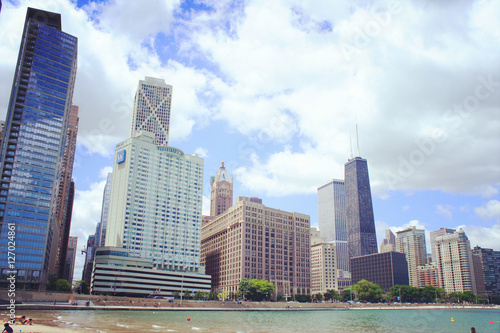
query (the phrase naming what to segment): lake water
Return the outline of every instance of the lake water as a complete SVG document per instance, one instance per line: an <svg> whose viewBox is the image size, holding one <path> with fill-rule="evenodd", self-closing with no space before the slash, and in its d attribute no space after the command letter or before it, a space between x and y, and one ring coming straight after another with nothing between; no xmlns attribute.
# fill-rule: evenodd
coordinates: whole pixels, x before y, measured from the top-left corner
<svg viewBox="0 0 500 333"><path fill-rule="evenodd" d="M490 309L443 309L421 310L341 310L319 311L169 311L61 311L56 314L58 323L68 327L79 328L94 332L239 332L255 333L260 332L286 333L321 332L460 332L469 333L471 325L475 327L478 333L492 332L500 333L500 310Z"/></svg>

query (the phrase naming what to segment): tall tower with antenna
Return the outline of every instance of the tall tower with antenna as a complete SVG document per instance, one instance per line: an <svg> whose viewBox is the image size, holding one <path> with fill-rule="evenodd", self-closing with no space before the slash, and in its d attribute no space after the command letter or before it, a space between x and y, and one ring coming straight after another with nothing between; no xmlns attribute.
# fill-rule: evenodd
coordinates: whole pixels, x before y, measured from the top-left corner
<svg viewBox="0 0 500 333"><path fill-rule="evenodd" d="M370 185L367 161L359 156L359 145L357 123L356 126L357 156L348 160L345 166L345 193L347 234L348 252L349 258L371 254L378 252L377 248L376 235Z"/></svg>

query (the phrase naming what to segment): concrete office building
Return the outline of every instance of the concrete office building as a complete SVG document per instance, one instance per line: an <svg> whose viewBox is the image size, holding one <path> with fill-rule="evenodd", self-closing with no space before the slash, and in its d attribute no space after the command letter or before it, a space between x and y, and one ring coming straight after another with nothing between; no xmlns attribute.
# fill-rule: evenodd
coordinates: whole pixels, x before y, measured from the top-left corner
<svg viewBox="0 0 500 333"><path fill-rule="evenodd" d="M367 160L360 157L355 157L350 159L345 165L345 194L346 210L347 232L348 254L349 258L368 255L378 252L377 245L373 210Z"/></svg>
<svg viewBox="0 0 500 333"><path fill-rule="evenodd" d="M212 291L219 291L223 289L230 293L237 293L240 281L244 278L266 279L276 286L274 297L278 295L307 294L311 293L310 280L310 219L308 215L288 212L268 207L262 204L262 200L257 198L238 197L236 203L226 211L202 227L202 263L206 268L206 273L212 276Z"/></svg>
<svg viewBox="0 0 500 333"><path fill-rule="evenodd" d="M168 146L171 107L172 91L172 86L165 83L165 80L146 76L145 80L140 80L138 86L135 97L133 110L131 132L131 137L135 137L139 132L146 131L156 134L153 143L158 146Z"/></svg>
<svg viewBox="0 0 500 333"><path fill-rule="evenodd" d="M135 297L145 297L149 296L166 297L173 297L176 293L183 294L187 291L192 295L198 292L210 292L210 276L201 274L185 272L181 271L177 272L158 269L151 259L131 257L127 249L112 247L98 247L95 253L95 264L92 274L91 293L98 295L111 295Z"/></svg>
<svg viewBox="0 0 500 333"><path fill-rule="evenodd" d="M354 284L363 279L376 283L386 292L394 285L407 285L409 284L407 263L405 254L398 252L384 252L351 258L351 267L352 283Z"/></svg>
<svg viewBox="0 0 500 333"><path fill-rule="evenodd" d="M321 186L317 189L318 205L318 226L322 237L328 242L334 241L337 249L335 258L336 268L345 271L349 271L349 262L347 237L346 204L345 185L343 180L339 180L333 179L333 180Z"/></svg>
<svg viewBox="0 0 500 333"><path fill-rule="evenodd" d="M419 280L419 285L417 287L422 288L426 286L432 286L436 288L440 287L439 286L438 273L438 267L436 263L433 263L422 266L418 266L417 268L417 272Z"/></svg>
<svg viewBox="0 0 500 333"><path fill-rule="evenodd" d="M441 228L440 229L433 231L430 232L430 244L431 248L432 262L437 262L436 247L436 239L437 237L455 233L456 229Z"/></svg>
<svg viewBox="0 0 500 333"><path fill-rule="evenodd" d="M210 215L212 218L217 216L223 213L233 205L233 178L229 176L224 166L224 162L221 162L221 166L216 176L211 178L211 194L210 211Z"/></svg>
<svg viewBox="0 0 500 333"><path fill-rule="evenodd" d="M331 289L337 289L335 282L336 280L336 269L335 254L336 246L332 243L317 243L311 246L311 294L324 293Z"/></svg>
<svg viewBox="0 0 500 333"><path fill-rule="evenodd" d="M396 251L398 252L405 253L408 266L409 284L414 287L419 287L419 278L417 268L426 264L427 260L427 256L425 238L425 230L421 229L417 229L414 225L404 230L397 232L396 243Z"/></svg>
<svg viewBox="0 0 500 333"><path fill-rule="evenodd" d="M385 237L380 246L380 252L389 252L396 251L396 237L393 232L389 229L385 229Z"/></svg>
<svg viewBox="0 0 500 333"><path fill-rule="evenodd" d="M203 160L195 155L186 155L178 148L154 145L154 134L149 132L139 132L136 137L131 138L117 145L115 153L106 237L105 246L122 247L128 249L130 256L150 259L159 267L170 270L197 272L200 268L200 249L203 167Z"/></svg>
<svg viewBox="0 0 500 333"><path fill-rule="evenodd" d="M53 242L58 242L60 228L51 212L57 196L57 182L60 176L69 116L71 107L77 66L77 38L62 31L61 15L28 7L7 113L1 154L0 225L0 247L6 249L10 240L8 238L9 226L16 226L16 259L14 264L8 260L8 250L0 253L1 286L7 286L7 278L14 269L17 273L16 280L17 289L44 289L49 272L55 274L55 259L58 255L54 251Z"/></svg>
<svg viewBox="0 0 500 333"><path fill-rule="evenodd" d="M321 237L321 233L317 228L313 227L312 226L310 231L311 241L311 246L316 245L314 244L324 243L326 242L325 238Z"/></svg>
<svg viewBox="0 0 500 333"><path fill-rule="evenodd" d="M444 288L447 293L456 292L472 291L476 294L476 289L475 278L473 272L472 254L469 241L464 231L460 230L454 233L436 237L436 252L438 271L439 287Z"/></svg>
<svg viewBox="0 0 500 333"><path fill-rule="evenodd" d="M476 282L478 288L477 293L487 296L500 296L500 251L495 251L491 249L483 248L477 246L472 249L473 258L476 258L478 265L474 264L474 268L475 276L479 278Z"/></svg>

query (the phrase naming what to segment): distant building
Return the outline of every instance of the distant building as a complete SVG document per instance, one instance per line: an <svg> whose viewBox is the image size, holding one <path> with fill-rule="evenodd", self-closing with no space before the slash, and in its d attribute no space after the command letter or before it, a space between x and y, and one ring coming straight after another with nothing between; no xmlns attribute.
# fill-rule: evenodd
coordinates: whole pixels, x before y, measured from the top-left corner
<svg viewBox="0 0 500 333"><path fill-rule="evenodd" d="M432 262L437 262L436 250L435 245L436 247L436 238L440 236L443 236L449 234L453 234L455 231L455 229L441 228L439 230L431 231L430 234L430 242L431 248Z"/></svg>
<svg viewBox="0 0 500 333"><path fill-rule="evenodd" d="M349 261L347 239L346 205L345 184L343 180L332 179L333 180L321 186L317 189L318 205L318 226L320 230L321 237L325 238L326 242L335 242L336 246L335 258L336 268L345 271L349 271Z"/></svg>
<svg viewBox="0 0 500 333"><path fill-rule="evenodd" d="M472 291L476 293L475 277L473 273L473 269L472 254L469 241L464 231L460 230L454 233L436 237L436 251L438 271L439 286L445 289L446 293L457 292Z"/></svg>
<svg viewBox="0 0 500 333"><path fill-rule="evenodd" d="M112 173L108 173L106 182L105 187L103 192L103 196L101 214L101 218L98 229L96 232L96 245L99 247L103 247L105 244L107 228L108 222L109 208L111 192L112 177Z"/></svg>
<svg viewBox="0 0 500 333"><path fill-rule="evenodd" d="M296 294L310 294L310 217L304 214L287 212L265 206L259 198L240 197L232 207L206 224L202 226L201 257L201 262L206 268L206 273L212 276L212 291L219 291L223 289L230 293L236 293L241 279L246 278L266 279L276 286L274 297Z"/></svg>
<svg viewBox="0 0 500 333"><path fill-rule="evenodd" d="M474 263L474 270L476 274L482 281L476 281L478 287L478 294L489 296L500 296L500 251L495 251L491 249L483 248L476 246L472 251L474 257L478 259L478 264ZM484 283L484 291L483 287L482 283ZM479 290L480 284L481 286L481 290Z"/></svg>
<svg viewBox="0 0 500 333"><path fill-rule="evenodd" d="M384 252L351 258L351 265L352 283L354 284L363 279L376 283L386 292L394 285L409 285L408 272L408 268L405 254L397 252Z"/></svg>
<svg viewBox="0 0 500 333"><path fill-rule="evenodd" d="M335 252L336 248L335 244L331 243L318 243L311 245L311 294L324 293L331 289L337 289L335 284L336 272Z"/></svg>
<svg viewBox="0 0 500 333"><path fill-rule="evenodd" d="M76 257L77 247L78 237L69 237L68 248L67 252L66 253L66 259L64 269L64 273L62 278L66 280L72 285L73 281L75 263Z"/></svg>
<svg viewBox="0 0 500 333"><path fill-rule="evenodd" d="M94 262L94 258L95 250L97 247L95 243L96 242L95 235L96 234L92 235L89 235L88 237L86 246L84 250L82 250L82 254L85 253L85 259L83 268L82 273L82 280L89 286L91 285L91 281Z"/></svg>
<svg viewBox="0 0 500 333"><path fill-rule="evenodd" d="M202 274L190 272L183 272L158 269L151 259L131 257L126 249L113 247L100 247L96 249L95 258L95 266L92 274L91 293L98 295L111 295L135 297L157 296L158 297L173 297L176 293L183 294L187 291L192 295L198 292L210 292L210 276Z"/></svg>
<svg viewBox="0 0 500 333"><path fill-rule="evenodd" d="M316 245L314 244L325 243L326 241L326 239L322 237L321 238L321 233L317 228L313 227L312 226L310 231L311 241L311 246Z"/></svg>
<svg viewBox="0 0 500 333"><path fill-rule="evenodd" d="M391 252L396 251L396 237L393 232L389 229L385 229L385 238L382 242L380 246L380 252Z"/></svg>
<svg viewBox="0 0 500 333"><path fill-rule="evenodd" d="M348 253L349 258L364 256L378 252L371 194L367 160L360 157L355 157L350 159L345 165L345 189Z"/></svg>
<svg viewBox="0 0 500 333"><path fill-rule="evenodd" d="M414 287L419 287L419 277L417 272L417 268L426 264L427 260L426 255L425 230L421 229L417 229L413 226L404 230L397 232L396 243L396 251L398 252L405 253L408 266L409 278L409 284Z"/></svg>
<svg viewBox="0 0 500 333"><path fill-rule="evenodd" d="M146 131L154 134L153 144L159 146L168 146L171 107L172 93L172 86L165 83L164 79L150 77L146 77L145 80L140 80L137 89L134 102L130 137L135 137L140 132Z"/></svg>
<svg viewBox="0 0 500 333"><path fill-rule="evenodd" d="M438 268L436 263L433 263L422 266L418 266L417 268L417 272L419 280L419 285L417 287L422 288L426 286L432 286L436 288L440 287L439 286L438 275Z"/></svg>
<svg viewBox="0 0 500 333"><path fill-rule="evenodd" d="M212 218L218 216L226 211L233 205L233 178L229 176L224 166L224 162L221 162L221 166L216 176L211 178L211 198L210 215Z"/></svg>

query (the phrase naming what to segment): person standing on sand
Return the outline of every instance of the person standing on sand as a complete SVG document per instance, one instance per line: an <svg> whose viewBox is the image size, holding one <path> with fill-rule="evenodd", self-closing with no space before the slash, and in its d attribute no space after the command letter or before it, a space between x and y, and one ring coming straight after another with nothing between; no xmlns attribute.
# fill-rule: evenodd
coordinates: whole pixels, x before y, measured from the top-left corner
<svg viewBox="0 0 500 333"><path fill-rule="evenodd" d="M476 333L476 331L475 327L471 327L470 333Z"/></svg>

